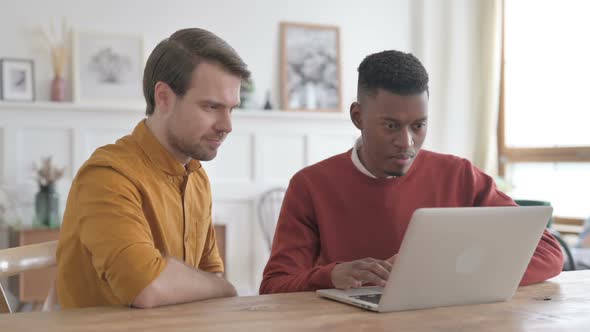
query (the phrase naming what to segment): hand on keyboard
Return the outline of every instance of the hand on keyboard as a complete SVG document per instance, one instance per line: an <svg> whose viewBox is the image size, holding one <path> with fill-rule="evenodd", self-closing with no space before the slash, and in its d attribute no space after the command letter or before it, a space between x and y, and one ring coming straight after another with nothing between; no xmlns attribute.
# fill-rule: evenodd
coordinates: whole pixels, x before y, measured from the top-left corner
<svg viewBox="0 0 590 332"><path fill-rule="evenodd" d="M395 255L386 260L380 260L372 258L366 258L349 262L341 263L335 266L331 274L331 280L335 288L342 289L357 288L369 283L379 286L384 287L397 255Z"/></svg>

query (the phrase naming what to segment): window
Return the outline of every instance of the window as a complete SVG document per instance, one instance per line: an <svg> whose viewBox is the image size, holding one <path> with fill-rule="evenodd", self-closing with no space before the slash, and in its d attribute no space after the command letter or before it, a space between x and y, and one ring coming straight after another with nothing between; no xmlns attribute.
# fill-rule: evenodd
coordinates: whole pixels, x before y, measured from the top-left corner
<svg viewBox="0 0 590 332"><path fill-rule="evenodd" d="M498 134L500 173L514 186L510 196L516 199L536 199L550 201L554 208L555 215L577 221L590 216L590 97L590 45L587 34L590 29L590 2L583 0L504 0L504 42L502 76L502 92Z"/></svg>

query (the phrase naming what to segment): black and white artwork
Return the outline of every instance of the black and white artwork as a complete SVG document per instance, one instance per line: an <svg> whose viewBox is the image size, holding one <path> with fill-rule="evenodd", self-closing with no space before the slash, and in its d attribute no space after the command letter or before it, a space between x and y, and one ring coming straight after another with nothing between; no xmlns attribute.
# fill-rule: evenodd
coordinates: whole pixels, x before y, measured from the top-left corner
<svg viewBox="0 0 590 332"><path fill-rule="evenodd" d="M143 58L143 43L141 37L115 34L109 34L85 32L76 32L74 52L75 56L74 63L75 70L74 97L75 101L88 102L141 103L143 99L142 94L142 75L144 63Z"/></svg>
<svg viewBox="0 0 590 332"><path fill-rule="evenodd" d="M282 108L288 110L333 111L341 111L340 63L339 54L339 29L335 27L305 24L281 23L282 64L282 77L281 81L282 91Z"/></svg>
<svg viewBox="0 0 590 332"><path fill-rule="evenodd" d="M34 86L34 66L32 60L24 59L13 59L5 58L0 60L0 74L1 78L0 83L0 99L10 101L31 101L35 99Z"/></svg>

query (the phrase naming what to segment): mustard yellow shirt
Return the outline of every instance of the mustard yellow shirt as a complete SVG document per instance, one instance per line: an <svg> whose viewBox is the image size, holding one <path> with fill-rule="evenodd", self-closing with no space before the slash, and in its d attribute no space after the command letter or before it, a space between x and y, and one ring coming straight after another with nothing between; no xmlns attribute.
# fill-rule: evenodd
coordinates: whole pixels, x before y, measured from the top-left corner
<svg viewBox="0 0 590 332"><path fill-rule="evenodd" d="M99 148L80 169L73 182L68 198L57 251L58 270L56 283L59 301L63 308L117 305L130 305L138 294L156 278L166 265L166 256L172 256L196 268L210 272L223 272L223 264L219 255L211 218L211 208L212 202L209 182L205 172L198 161L192 160L186 167L176 160L157 140L142 121L137 125L132 134L119 139L116 143Z"/></svg>

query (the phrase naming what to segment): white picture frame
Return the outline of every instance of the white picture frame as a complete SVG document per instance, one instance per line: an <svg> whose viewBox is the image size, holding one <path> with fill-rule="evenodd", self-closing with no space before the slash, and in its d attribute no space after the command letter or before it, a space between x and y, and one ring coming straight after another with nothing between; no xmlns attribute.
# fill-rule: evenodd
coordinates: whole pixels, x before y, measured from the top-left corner
<svg viewBox="0 0 590 332"><path fill-rule="evenodd" d="M282 22L280 26L281 32L281 109L286 110L325 112L341 112L342 108L339 28L334 26L300 23Z"/></svg>
<svg viewBox="0 0 590 332"><path fill-rule="evenodd" d="M144 103L142 86L143 72L145 63L143 38L139 35L85 31L75 31L73 39L73 101L77 103L93 103L127 106L140 105Z"/></svg>
<svg viewBox="0 0 590 332"><path fill-rule="evenodd" d="M33 60L27 59L3 58L0 61L0 99L8 101L33 101L35 97L34 65Z"/></svg>

